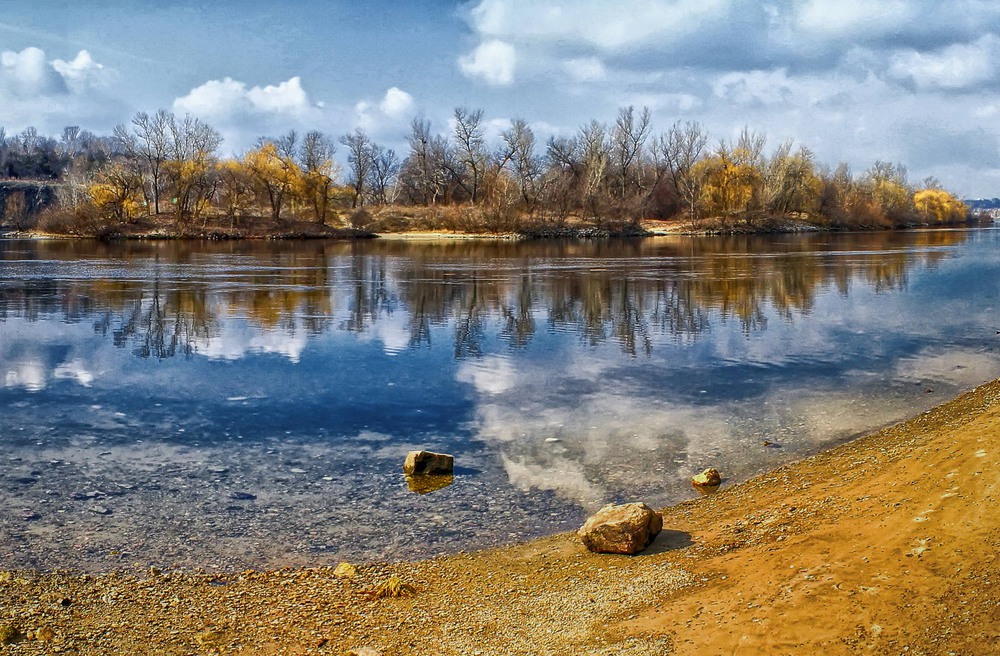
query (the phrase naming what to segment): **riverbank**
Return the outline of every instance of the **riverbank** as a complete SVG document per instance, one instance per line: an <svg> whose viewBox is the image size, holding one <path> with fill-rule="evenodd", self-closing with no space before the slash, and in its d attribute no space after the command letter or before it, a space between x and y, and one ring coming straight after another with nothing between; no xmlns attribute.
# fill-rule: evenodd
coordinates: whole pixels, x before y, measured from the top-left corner
<svg viewBox="0 0 1000 656"><path fill-rule="evenodd" d="M992 225L992 218L983 215L956 222L911 221L904 223L852 223L820 222L791 217L763 217L752 221L744 220L703 219L695 223L682 218L650 219L634 222L590 222L577 217L555 221L519 219L500 224L485 221L468 208L403 208L386 207L366 216L364 221L350 220L346 226L333 226L318 222L261 217L214 217L181 223L172 213L139 218L126 223L89 222L60 215L48 217L35 227L16 230L0 226L0 237L24 237L95 238L105 240L247 240L364 239L376 237L406 239L456 238L461 239L579 239L636 238L670 235L705 236L801 233L806 232L862 232L927 228L950 228Z"/></svg>
<svg viewBox="0 0 1000 656"><path fill-rule="evenodd" d="M157 654L390 654L815 654L1000 654L1000 504L1000 438L1000 381L995 381L908 421L708 496L663 509L664 530L648 551L636 557L588 554L572 533L501 549L410 563L359 566L354 577L337 578L332 568L294 569L221 575L155 571L88 576L65 573L0 572L0 636L13 641L2 653ZM376 599L370 593L394 575L414 589L412 596Z"/></svg>

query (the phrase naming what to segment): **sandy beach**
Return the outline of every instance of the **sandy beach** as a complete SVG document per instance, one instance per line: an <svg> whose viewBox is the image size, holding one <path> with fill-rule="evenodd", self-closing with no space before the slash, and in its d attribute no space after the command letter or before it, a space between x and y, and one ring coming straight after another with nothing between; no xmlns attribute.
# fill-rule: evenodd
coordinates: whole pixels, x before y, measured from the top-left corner
<svg viewBox="0 0 1000 656"><path fill-rule="evenodd" d="M910 420L702 498L663 509L664 530L648 550L635 557L590 554L571 533L506 548L417 562L358 566L355 576L338 577L330 567L227 574L148 570L91 576L17 571L0 572L0 637L2 654L464 654L946 654L977 655L1000 654L1000 483L1000 381L992 382ZM404 585L404 597L377 598L372 592L393 576Z"/></svg>

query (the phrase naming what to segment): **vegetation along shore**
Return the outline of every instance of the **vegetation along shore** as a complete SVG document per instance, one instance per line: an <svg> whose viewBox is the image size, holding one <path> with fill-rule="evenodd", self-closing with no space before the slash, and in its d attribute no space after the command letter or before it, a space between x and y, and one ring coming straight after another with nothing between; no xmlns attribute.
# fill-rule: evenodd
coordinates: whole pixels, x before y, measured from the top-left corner
<svg viewBox="0 0 1000 656"><path fill-rule="evenodd" d="M904 166L879 160L858 174L844 163L832 168L816 161L810 149L785 141L769 149L765 135L745 129L736 137L711 144L709 135L697 122L677 123L664 132L654 133L650 110L622 107L612 122L591 121L571 136L553 136L540 144L528 120L517 119L491 137L483 109L455 108L451 128L440 134L424 118L413 118L404 155L377 143L360 128L334 139L318 131L259 138L255 146L238 155L224 156L221 133L201 119L163 111L138 114L106 136L72 126L56 140L30 128L11 136L0 130L0 229L24 233L111 238L354 238L378 234L423 232L540 237L640 236L657 232L726 233L890 228L964 223L974 218L967 207L932 178L913 184Z"/></svg>
<svg viewBox="0 0 1000 656"><path fill-rule="evenodd" d="M417 562L209 574L186 571L123 571L93 576L66 572L0 571L0 650L6 654L456 654L764 654L958 654L974 656L1000 653L1000 588L997 584L1000 525L997 436L1000 431L1000 381L991 382L908 421L720 491L662 510L663 530L648 550L635 557L588 553L575 534L564 534L510 547Z"/></svg>

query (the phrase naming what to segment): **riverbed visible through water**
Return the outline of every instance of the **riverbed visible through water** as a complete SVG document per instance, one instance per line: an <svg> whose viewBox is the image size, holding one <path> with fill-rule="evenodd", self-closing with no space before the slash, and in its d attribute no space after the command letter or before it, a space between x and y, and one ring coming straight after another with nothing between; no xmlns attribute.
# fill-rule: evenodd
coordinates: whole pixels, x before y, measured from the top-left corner
<svg viewBox="0 0 1000 656"><path fill-rule="evenodd" d="M1000 374L1000 230L981 229L710 238L664 237L633 241L533 241L181 242L0 239L0 559L5 567L99 571L155 565L218 570L417 558L502 544L575 528L604 503L641 500L657 507L697 496L689 477L706 467L719 467L727 485L920 412ZM413 490L401 471L406 451L422 448L456 455L452 484L437 490Z"/></svg>

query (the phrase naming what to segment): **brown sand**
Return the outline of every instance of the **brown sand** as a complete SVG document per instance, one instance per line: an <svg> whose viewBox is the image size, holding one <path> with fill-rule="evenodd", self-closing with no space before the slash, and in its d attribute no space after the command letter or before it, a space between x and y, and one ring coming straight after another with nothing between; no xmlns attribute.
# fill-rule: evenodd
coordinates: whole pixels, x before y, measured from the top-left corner
<svg viewBox="0 0 1000 656"><path fill-rule="evenodd" d="M88 577L56 573L0 572L0 640L17 640L0 649L1 654L345 654L604 654L1000 654L1000 485L1000 384L998 380L907 422L709 496L663 510L665 530L647 552L634 558L586 553L574 535L561 535L503 549L419 562L359 567L355 577L338 579L330 568L248 572L223 577L183 572L138 572ZM417 590L410 597L371 599L369 593L393 574Z"/></svg>

